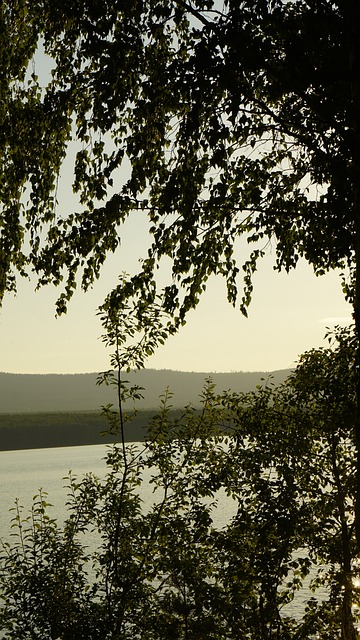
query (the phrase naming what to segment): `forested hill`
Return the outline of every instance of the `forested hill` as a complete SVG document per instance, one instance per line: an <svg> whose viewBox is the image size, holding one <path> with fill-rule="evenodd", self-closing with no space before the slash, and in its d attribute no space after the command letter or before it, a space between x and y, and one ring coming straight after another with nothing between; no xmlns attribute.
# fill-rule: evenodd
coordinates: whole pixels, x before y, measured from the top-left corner
<svg viewBox="0 0 360 640"><path fill-rule="evenodd" d="M18 374L0 373L0 413L35 412L64 412L97 410L103 405L110 403L116 404L116 394L114 388L96 384L97 374ZM171 402L174 407L182 407L189 403L197 405L206 379L211 376L219 391L230 389L234 391L248 391L254 389L263 379L267 380L271 375L275 384L282 382L291 371L282 370L269 373L259 372L209 373L194 373L165 370L147 369L124 375L125 379L144 388L144 398L137 403L139 409L151 409L159 407L159 396L168 388L174 394Z"/></svg>

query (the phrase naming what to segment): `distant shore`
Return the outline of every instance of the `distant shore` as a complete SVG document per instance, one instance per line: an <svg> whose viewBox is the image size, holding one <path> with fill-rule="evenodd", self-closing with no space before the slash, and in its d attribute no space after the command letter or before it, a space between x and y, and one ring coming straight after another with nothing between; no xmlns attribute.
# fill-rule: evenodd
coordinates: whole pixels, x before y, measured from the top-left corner
<svg viewBox="0 0 360 640"><path fill-rule="evenodd" d="M116 442L116 437L109 434L100 435L108 430L108 423L98 408L112 403L117 407L117 397L115 387L96 384L97 374L9 374L0 372L0 450L8 450L71 446ZM138 385L142 388L144 397L136 401L136 406L139 411L136 417L126 428L125 438L127 442L144 441L148 421L158 410L160 399L166 389L170 389L169 406L174 413L190 403L195 407L200 407L200 399L204 388L205 378L211 376L218 393L227 390L246 392L254 390L258 384L270 383L276 385L282 383L291 371L285 370L270 373L256 372L241 372L208 374L146 369L126 374L129 383ZM132 410L132 403L129 407L125 405L125 410Z"/></svg>
<svg viewBox="0 0 360 640"><path fill-rule="evenodd" d="M30 413L9 413L0 414L0 451L11 450L44 448L98 444L104 444L115 442L119 438L108 433L108 424L105 417L97 411L89 412L52 412ZM127 442L144 441L148 420L156 411L140 411L131 423L125 426L125 438Z"/></svg>

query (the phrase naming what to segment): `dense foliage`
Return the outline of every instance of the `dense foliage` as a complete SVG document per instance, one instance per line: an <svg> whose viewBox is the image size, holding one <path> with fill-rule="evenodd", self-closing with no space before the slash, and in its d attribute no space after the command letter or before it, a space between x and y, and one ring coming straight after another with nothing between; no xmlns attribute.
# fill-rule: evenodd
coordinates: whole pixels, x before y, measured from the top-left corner
<svg viewBox="0 0 360 640"><path fill-rule="evenodd" d="M358 618L358 597L353 508L355 487L353 425L355 417L354 360L354 340L350 332L339 332L329 348L305 353L291 377L276 389L269 383L251 393L230 392L217 395L210 381L204 389L201 414L189 407L174 421L169 414L171 395L165 394L158 414L151 422L146 446L117 444L108 448L106 477L99 479L90 473L83 478L69 477L68 519L62 528L51 517L45 494L39 494L28 517L17 508L14 515L15 542L4 545L1 562L1 625L7 639L135 639L268 639L356 637L353 625ZM218 513L226 500L232 504L227 522ZM109 418L115 423L120 418L108 407Z"/></svg>
<svg viewBox="0 0 360 640"><path fill-rule="evenodd" d="M277 268L292 268L302 255L320 272L357 261L359 158L359 6L357 2L257 0L227 0L222 4L208 0L134 0L130 2L87 0L57 3L46 0L10 0L1 6L1 187L1 293L15 286L14 274L30 265L38 273L40 282L66 283L57 306L61 313L75 288L78 270L86 289L97 276L108 253L117 249L126 217L135 216L149 225L150 243L139 273L122 279L109 299L113 309L133 300L132 310L144 324L159 293L162 307L172 315L171 327L185 317L187 310L196 305L211 273L226 277L229 301L236 304L239 270L243 263L245 290L241 305L244 313L251 296L251 276L269 241L274 245ZM58 176L69 149L75 152L72 187L79 197L79 211L57 208ZM168 283L158 293L155 272L166 256L171 262ZM36 53L40 45L53 64L51 79L43 77ZM236 241L243 235L250 244L250 253Z"/></svg>

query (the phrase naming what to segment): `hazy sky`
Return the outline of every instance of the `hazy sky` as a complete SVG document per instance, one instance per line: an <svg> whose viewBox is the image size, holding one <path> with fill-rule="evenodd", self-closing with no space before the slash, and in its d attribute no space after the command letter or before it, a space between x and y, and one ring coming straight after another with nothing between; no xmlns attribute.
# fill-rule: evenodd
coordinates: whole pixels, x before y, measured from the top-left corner
<svg viewBox="0 0 360 640"><path fill-rule="evenodd" d="M290 367L304 350L326 344L323 339L327 327L351 320L351 310L343 300L339 277L334 273L317 279L305 263L300 264L296 270L288 275L273 272L269 256L256 275L253 301L247 319L227 304L224 283L221 279L213 279L198 309L190 315L187 325L148 361L148 367L194 371L273 370ZM55 319L54 304L57 291L49 288L35 293L33 284L24 281L20 283L18 297L7 296L0 314L0 348L1 358L0 371L26 373L67 373L101 371L109 367L108 355L100 338L102 329L96 310L109 288L116 283L117 273L123 269L122 260L136 249L136 237L130 233L128 243L117 260L110 260L99 283L87 294L77 291L66 316Z"/></svg>
<svg viewBox="0 0 360 640"><path fill-rule="evenodd" d="M333 273L317 279L304 261L290 275L273 272L272 265L274 260L270 253L263 261L254 279L254 294L248 320L227 303L224 281L219 278L213 279L197 310L191 313L186 327L148 360L148 367L175 369L187 371L229 371L274 370L291 367L301 352L325 344L323 339L327 326L351 321L351 308L344 302L339 276ZM136 269L146 246L146 232L141 221L134 219L126 225L119 254L110 258L104 269L103 275L92 291L84 295L79 289L70 305L67 315L55 320L55 299L60 292L50 288L35 292L33 282L19 281L18 297L7 296L0 312L0 371L19 373L68 373L101 371L109 368L109 358L100 338L102 329L96 310L109 290L116 285L118 273ZM59 190L59 211L78 206L70 188L72 163L71 157L63 172ZM45 79L49 77L50 63L41 54L37 61L37 73Z"/></svg>

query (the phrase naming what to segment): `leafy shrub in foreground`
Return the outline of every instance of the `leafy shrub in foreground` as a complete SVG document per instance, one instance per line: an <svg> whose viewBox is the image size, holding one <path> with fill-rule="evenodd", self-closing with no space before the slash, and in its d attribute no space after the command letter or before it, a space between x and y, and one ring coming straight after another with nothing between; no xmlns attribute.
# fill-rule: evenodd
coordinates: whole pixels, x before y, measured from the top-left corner
<svg viewBox="0 0 360 640"><path fill-rule="evenodd" d="M24 517L18 505L14 515L16 543L4 546L1 567L1 623L6 639L136 639L147 640L313 638L355 637L357 591L353 581L357 571L353 537L354 453L352 426L354 418L353 353L351 334L339 333L333 348L310 351L302 357L296 370L284 384L275 390L269 383L249 394L224 393L218 397L209 381L204 390L201 413L188 406L175 421L170 415L169 393L163 397L160 411L150 424L148 441L143 445L125 446L123 441L107 449L107 474L102 480L90 474L81 479L69 478L68 518L61 529L49 515L45 494L38 494L29 517ZM296 617L290 607L306 580L311 582L315 594L307 597ZM216 524L216 508L225 499L232 501L234 516L227 522ZM153 501L142 502L140 488L146 482L153 488ZM95 545L87 547L89 532Z"/></svg>

